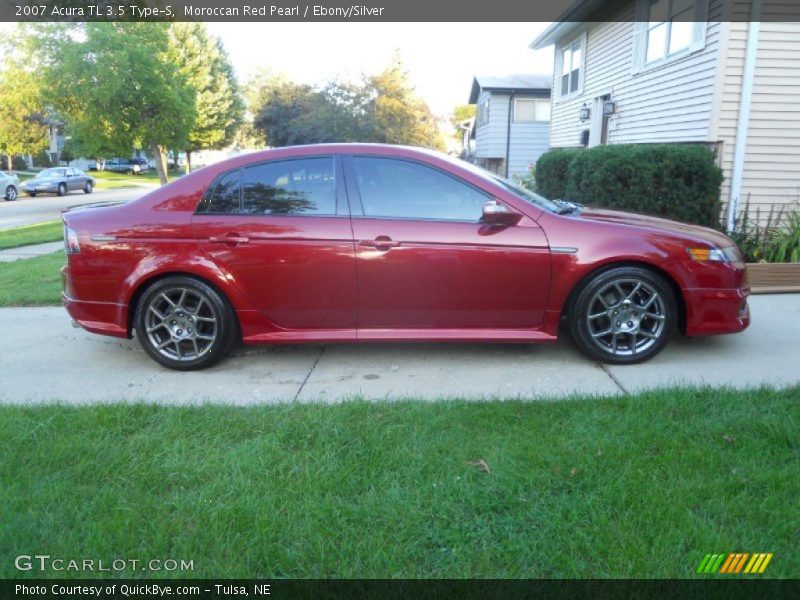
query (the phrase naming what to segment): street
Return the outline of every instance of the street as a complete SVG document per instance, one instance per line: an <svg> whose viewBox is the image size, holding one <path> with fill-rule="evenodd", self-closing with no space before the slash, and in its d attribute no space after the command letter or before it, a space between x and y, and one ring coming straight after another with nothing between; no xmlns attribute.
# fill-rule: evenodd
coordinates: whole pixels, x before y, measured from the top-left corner
<svg viewBox="0 0 800 600"><path fill-rule="evenodd" d="M64 308L0 308L0 353L4 358L0 403L62 402L91 403L118 401L140 401L171 404L187 404L208 401L242 405L285 402L336 402L359 396L368 399L515 398L561 398L576 394L614 395L676 385L751 387L763 384L783 386L800 384L796 347L800 334L800 294L751 296L752 326L742 334L673 340L663 352L647 363L623 367L601 365L580 355L566 336L554 345L446 344L307 345L243 347L217 366L205 371L185 373L166 370L149 359L135 340L121 340L93 335L72 327Z"/></svg>
<svg viewBox="0 0 800 600"><path fill-rule="evenodd" d="M141 196L155 188L148 186L111 190L97 190L91 194L85 194L81 192L73 192L62 197L55 195L40 195L32 198L22 194L13 202L4 201L0 200L0 231L20 226L60 219L61 211L67 207L97 202L114 201L121 201L126 202Z"/></svg>

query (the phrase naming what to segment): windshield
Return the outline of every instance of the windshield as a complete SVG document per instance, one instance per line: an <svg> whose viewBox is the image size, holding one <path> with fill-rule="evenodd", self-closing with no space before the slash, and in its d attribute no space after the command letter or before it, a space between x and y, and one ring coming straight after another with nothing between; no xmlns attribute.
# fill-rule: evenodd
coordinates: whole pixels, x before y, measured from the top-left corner
<svg viewBox="0 0 800 600"><path fill-rule="evenodd" d="M50 177L63 177L66 173L66 169L46 169L41 172L39 176L43 178Z"/></svg>
<svg viewBox="0 0 800 600"><path fill-rule="evenodd" d="M509 192L529 203L548 212L557 213L561 212L562 208L559 204L533 192L508 179L492 173L466 161L448 156L444 156L437 153L438 158L444 158L449 162L478 176L494 184L499 185Z"/></svg>

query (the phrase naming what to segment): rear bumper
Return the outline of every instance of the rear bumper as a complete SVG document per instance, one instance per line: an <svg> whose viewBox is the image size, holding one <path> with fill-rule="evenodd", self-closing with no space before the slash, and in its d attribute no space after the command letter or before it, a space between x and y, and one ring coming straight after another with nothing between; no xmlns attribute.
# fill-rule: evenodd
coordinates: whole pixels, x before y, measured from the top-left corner
<svg viewBox="0 0 800 600"><path fill-rule="evenodd" d="M129 338L127 324L127 307L121 304L105 302L95 302L78 300L68 295L72 291L69 282L69 272L68 267L64 266L61 271L62 279L62 302L72 319L80 326L89 332L116 337Z"/></svg>
<svg viewBox="0 0 800 600"><path fill-rule="evenodd" d="M741 332L750 325L750 313L747 301L749 294L749 288L728 290L724 289L696 289L684 290L684 297L686 304L686 336L692 336L733 333Z"/></svg>

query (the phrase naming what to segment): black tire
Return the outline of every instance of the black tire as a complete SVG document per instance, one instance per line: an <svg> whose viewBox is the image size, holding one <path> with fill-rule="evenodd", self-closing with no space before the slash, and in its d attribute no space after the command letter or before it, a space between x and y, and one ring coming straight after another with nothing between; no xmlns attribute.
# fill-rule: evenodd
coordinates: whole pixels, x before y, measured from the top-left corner
<svg viewBox="0 0 800 600"><path fill-rule="evenodd" d="M57 190L57 194L58 196L62 196L66 195L67 191L67 187L65 183L60 183L58 186Z"/></svg>
<svg viewBox="0 0 800 600"><path fill-rule="evenodd" d="M85 194L91 194L93 191L93 185L91 181L87 181L83 190Z"/></svg>
<svg viewBox="0 0 800 600"><path fill-rule="evenodd" d="M675 331L678 321L678 307L672 287L658 274L645 268L622 266L602 271L589 278L581 287L570 306L568 319L572 337L582 352L591 358L608 364L636 364L650 359L663 349Z"/></svg>
<svg viewBox="0 0 800 600"><path fill-rule="evenodd" d="M30 197L36 197L37 193L35 192L29 192L26 194Z"/></svg>
<svg viewBox="0 0 800 600"><path fill-rule="evenodd" d="M159 280L145 291L137 304L134 322L136 335L145 352L158 363L171 369L183 371L199 370L212 366L227 356L239 337L238 323L232 308L225 298L211 286L194 278L182 276L175 276ZM210 342L207 337L214 337Z"/></svg>
<svg viewBox="0 0 800 600"><path fill-rule="evenodd" d="M17 199L18 194L16 189L13 185L9 185L5 191L5 201L13 201Z"/></svg>

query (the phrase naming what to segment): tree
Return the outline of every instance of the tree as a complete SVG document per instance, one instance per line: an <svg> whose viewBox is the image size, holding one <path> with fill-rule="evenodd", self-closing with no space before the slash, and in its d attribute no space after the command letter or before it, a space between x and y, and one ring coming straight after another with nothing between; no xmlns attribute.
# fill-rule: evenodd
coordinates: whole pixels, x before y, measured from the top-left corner
<svg viewBox="0 0 800 600"><path fill-rule="evenodd" d="M217 149L225 147L232 142L243 119L244 105L232 66L219 39L208 34L203 23L191 22L179 22L173 24L170 30L170 58L195 92L194 110L196 118L182 147L186 154L186 171L191 171L191 154L202 149Z"/></svg>
<svg viewBox="0 0 800 600"><path fill-rule="evenodd" d="M48 146L48 127L43 121L45 110L42 99L42 90L41 81L32 68L23 61L18 53L14 52L10 46L4 49L7 57L0 75L0 154L5 155L9 174L12 170L12 159L14 155L35 154Z"/></svg>
<svg viewBox="0 0 800 600"><path fill-rule="evenodd" d="M429 147L442 150L444 146L436 120L425 102L416 96L399 59L395 57L392 64L382 72L367 79L367 85L372 90L373 132L374 141L387 143Z"/></svg>
<svg viewBox="0 0 800 600"><path fill-rule="evenodd" d="M477 105L473 104L461 104L454 107L451 115L450 122L454 139L460 141L462 140L463 132L460 128L460 124L468 119L475 118Z"/></svg>
<svg viewBox="0 0 800 600"><path fill-rule="evenodd" d="M184 74L176 70L169 56L169 23L114 22L74 24L39 43L36 54L45 72L51 95L60 113L66 117L68 127L76 146L89 155L105 153L122 155L129 154L133 148L148 148L155 159L161 184L168 182L165 160L165 148L183 147L196 119L195 92Z"/></svg>
<svg viewBox="0 0 800 600"><path fill-rule="evenodd" d="M267 143L274 146L336 142L377 142L423 146L441 149L443 145L436 121L424 101L415 96L398 60L382 73L365 79L359 84L332 82L321 88L291 82L284 77L264 72L248 85L247 97L249 110L253 115L253 128L263 134Z"/></svg>

